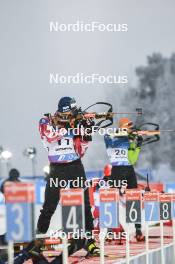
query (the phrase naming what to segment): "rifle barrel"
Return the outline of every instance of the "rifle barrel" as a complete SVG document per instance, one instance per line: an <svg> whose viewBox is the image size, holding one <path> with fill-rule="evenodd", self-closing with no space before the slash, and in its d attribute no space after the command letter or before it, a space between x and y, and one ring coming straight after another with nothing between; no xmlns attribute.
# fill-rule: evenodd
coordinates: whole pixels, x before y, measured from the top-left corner
<svg viewBox="0 0 175 264"><path fill-rule="evenodd" d="M160 135L161 132L175 132L175 130L137 130L139 131L134 131L130 133L132 134L136 134L142 136L149 136ZM126 132L128 131L125 131L121 132L123 131L115 133L110 133L111 136L125 136L130 135Z"/></svg>
<svg viewBox="0 0 175 264"><path fill-rule="evenodd" d="M174 130L168 129L170 130L160 130L160 132L175 132L175 130Z"/></svg>
<svg viewBox="0 0 175 264"><path fill-rule="evenodd" d="M134 115L134 114L139 115L139 113L137 112L114 112L111 114L116 115L114 114L118 115L122 114L120 115L131 115L129 114Z"/></svg>

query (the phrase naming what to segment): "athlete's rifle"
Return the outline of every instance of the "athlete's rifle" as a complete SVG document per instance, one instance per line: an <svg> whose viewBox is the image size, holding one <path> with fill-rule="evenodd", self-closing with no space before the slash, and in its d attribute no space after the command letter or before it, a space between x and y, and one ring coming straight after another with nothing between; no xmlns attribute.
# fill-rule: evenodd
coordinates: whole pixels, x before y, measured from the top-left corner
<svg viewBox="0 0 175 264"><path fill-rule="evenodd" d="M142 110L141 108L137 108L135 112L113 112L113 108L111 104L106 102L97 102L84 109L83 111L81 108L77 108L72 111L69 113L63 113L55 112L57 113L53 116L50 114L45 114L50 120L52 124L56 126L60 126L62 124L68 123L73 127L80 122L80 121L89 119L94 121L94 126L98 127L98 129L100 128L104 128L108 127L113 124L113 119L114 115L124 114L125 115L133 114L142 115ZM107 106L108 108L106 112L100 112L102 113L94 112L88 112L86 111L96 105L100 105Z"/></svg>
<svg viewBox="0 0 175 264"><path fill-rule="evenodd" d="M115 133L113 133L109 134L113 137L118 137L129 136L133 137L132 136L138 137L139 136L143 137L143 144L141 145L144 145L159 141L160 137L160 134L166 132L175 132L175 130L161 130L159 129L159 125L154 123L146 122L148 123L144 123L137 127L134 127L128 130L129 129L125 128L117 129L119 130ZM152 127L152 129L147 129L147 126Z"/></svg>

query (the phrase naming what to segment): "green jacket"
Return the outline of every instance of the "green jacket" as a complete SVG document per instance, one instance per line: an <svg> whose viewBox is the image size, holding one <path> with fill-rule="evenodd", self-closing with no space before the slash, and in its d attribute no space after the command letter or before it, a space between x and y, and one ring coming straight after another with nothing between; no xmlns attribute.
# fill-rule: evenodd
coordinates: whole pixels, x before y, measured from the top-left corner
<svg viewBox="0 0 175 264"><path fill-rule="evenodd" d="M131 165L135 165L135 164L138 160L141 149L140 147L137 147L136 142L132 141L130 144L130 146L128 150L128 158Z"/></svg>

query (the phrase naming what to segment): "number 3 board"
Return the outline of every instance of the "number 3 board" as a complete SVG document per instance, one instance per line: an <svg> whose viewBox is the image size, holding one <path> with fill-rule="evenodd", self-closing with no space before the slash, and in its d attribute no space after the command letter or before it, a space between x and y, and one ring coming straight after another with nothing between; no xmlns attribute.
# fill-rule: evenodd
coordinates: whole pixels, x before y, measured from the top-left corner
<svg viewBox="0 0 175 264"><path fill-rule="evenodd" d="M7 233L6 237L7 241L20 242L26 242L31 241L34 237L34 224L33 205L35 198L35 189L34 184L30 183L13 183L7 182L5 185L5 189L6 211Z"/></svg>

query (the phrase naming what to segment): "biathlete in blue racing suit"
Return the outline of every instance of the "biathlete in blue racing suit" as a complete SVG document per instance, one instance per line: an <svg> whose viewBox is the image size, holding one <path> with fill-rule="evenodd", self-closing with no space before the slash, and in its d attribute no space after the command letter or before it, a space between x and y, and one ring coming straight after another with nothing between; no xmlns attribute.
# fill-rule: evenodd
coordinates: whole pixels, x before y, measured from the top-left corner
<svg viewBox="0 0 175 264"><path fill-rule="evenodd" d="M141 148L142 142L143 140L141 136L137 136L131 133L131 130L134 124L127 118L121 118L119 121L119 133L115 135L110 135L106 134L104 137L108 157L112 166L112 171L110 177L109 175L109 180L113 182L111 187L116 187L120 189L122 188L122 183L127 184L126 188L130 189L137 188L137 180L133 165L137 162ZM144 237L141 231L141 224L136 224L136 238L138 242L144 241ZM120 133L121 130L121 134Z"/></svg>

